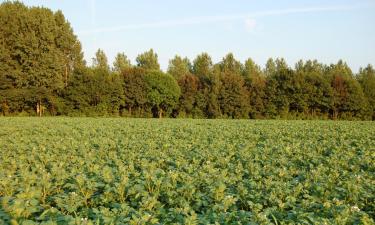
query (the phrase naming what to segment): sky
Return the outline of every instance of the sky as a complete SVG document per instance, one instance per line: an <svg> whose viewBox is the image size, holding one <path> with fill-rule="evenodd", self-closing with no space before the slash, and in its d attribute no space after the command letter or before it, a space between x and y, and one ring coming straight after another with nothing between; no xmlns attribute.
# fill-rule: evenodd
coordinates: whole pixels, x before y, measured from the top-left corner
<svg viewBox="0 0 375 225"><path fill-rule="evenodd" d="M237 59L243 62L250 57L263 67L268 58L283 57L292 67L300 59L316 59L326 64L335 63L342 58L356 72L368 64L375 65L375 0L282 0L276 1L264 0L260 1L250 0L141 0L134 1L126 0L121 1L105 0L24 0L25 4L31 6L45 6L55 11L60 9L71 24L83 47L85 58L90 66L93 57L98 48L103 49L111 64L117 52L124 52L134 64L137 55L152 48L157 52L162 69L166 69L170 59L177 55L186 56L192 60L199 54L203 52L210 54L214 62L220 61L227 53L232 52Z"/></svg>

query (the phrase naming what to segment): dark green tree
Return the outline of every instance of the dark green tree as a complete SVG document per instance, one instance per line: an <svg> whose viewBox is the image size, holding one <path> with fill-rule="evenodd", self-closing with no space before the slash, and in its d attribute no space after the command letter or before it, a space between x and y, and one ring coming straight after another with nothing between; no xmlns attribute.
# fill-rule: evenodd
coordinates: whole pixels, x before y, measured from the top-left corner
<svg viewBox="0 0 375 225"><path fill-rule="evenodd" d="M261 66L256 65L254 61L250 58L245 61L243 75L246 87L249 94L249 117L254 119L263 117L265 112L265 92L266 80L264 75L260 67Z"/></svg>
<svg viewBox="0 0 375 225"><path fill-rule="evenodd" d="M66 90L64 98L65 98L69 107L68 114L75 115L103 116L112 115L119 115L121 110L125 105L125 99L123 87L120 76L115 74L111 74L105 69L98 68L98 69L88 68L73 74L73 80Z"/></svg>
<svg viewBox="0 0 375 225"><path fill-rule="evenodd" d="M305 93L304 99L306 106L307 104L308 112L305 112L307 117L317 118L327 118L328 115L333 103L333 91L330 84L330 80L325 76L324 70L324 65L320 64L315 60L313 61L309 60L305 62L305 63L301 61L297 64L295 70L297 75L304 77L304 83L302 93Z"/></svg>
<svg viewBox="0 0 375 225"><path fill-rule="evenodd" d="M368 104L367 110L369 114L370 119L375 120L375 71L372 65L368 65L368 66L364 68L360 68L360 71L358 76L358 80L362 87L365 96L367 100L367 106Z"/></svg>
<svg viewBox="0 0 375 225"><path fill-rule="evenodd" d="M291 100L290 98L290 94L292 90L290 90L291 86L291 79L293 75L293 71L286 63L284 59L277 59L274 61L270 59L266 65L265 73L267 74L266 79L266 114L271 117L279 116L283 117L287 117L289 113L289 108Z"/></svg>
<svg viewBox="0 0 375 225"><path fill-rule="evenodd" d="M220 72L220 89L218 95L218 99L220 107L220 114L225 117L234 118L244 118L248 117L249 107L249 95L245 86L245 82L242 73L242 64L234 58L233 54L229 52L215 68L219 68Z"/></svg>
<svg viewBox="0 0 375 225"><path fill-rule="evenodd" d="M218 99L218 94L219 96L221 82L220 77L220 73L221 73L219 65L213 65L211 57L206 53L202 53L196 57L193 63L193 74L199 78L200 82L199 92L197 95L197 102L199 106L200 111L204 112L205 117L212 118L216 118L221 116L220 107Z"/></svg>
<svg viewBox="0 0 375 225"><path fill-rule="evenodd" d="M332 118L335 119L341 118L342 119L351 119L357 117L359 118L364 116L364 110L366 103L362 88L358 82L354 77L351 70L346 63L341 60L336 64L333 64L328 67L326 72L329 77L331 81L331 85L333 90L333 103L331 111L332 113Z"/></svg>
<svg viewBox="0 0 375 225"><path fill-rule="evenodd" d="M126 70L121 74L123 75L125 102L126 108L128 111L128 115L131 116L143 117L147 115L146 111L148 111L148 107L146 104L148 100L147 97L147 93L148 89L145 80L145 76L146 72L143 68L133 67L135 68L130 68Z"/></svg>
<svg viewBox="0 0 375 225"><path fill-rule="evenodd" d="M230 118L248 118L249 108L249 95L246 89L245 84L243 77L235 74L229 73L224 73L221 77L221 84L220 91L218 96L218 100L220 105L220 111L223 116Z"/></svg>
<svg viewBox="0 0 375 225"><path fill-rule="evenodd" d="M27 111L31 114L34 109L39 116L48 111L53 115L58 111L56 103L60 92L68 85L69 75L78 67L83 65L82 55L79 43L73 33L68 22L65 19L60 11L54 13L49 9L37 7L27 7L21 3L17 2L5 2L0 5L0 42L1 48L0 58L4 59L1 68L0 80L7 85L2 85L1 93L3 105L9 105L2 108L7 108L8 112L18 113L20 111ZM12 108L8 106L15 104L9 102L19 100L18 105L23 107Z"/></svg>
<svg viewBox="0 0 375 225"><path fill-rule="evenodd" d="M179 101L178 113L187 116L198 116L195 114L201 115L199 108L197 104L197 97L199 89L199 80L196 75L189 74L185 74L187 75L182 76L178 81L181 91L181 95Z"/></svg>
<svg viewBox="0 0 375 225"><path fill-rule="evenodd" d="M145 76L145 80L147 88L147 95L148 103L151 106L155 116L162 118L163 114L167 112L167 113L171 113L174 108L177 104L181 93L180 89L176 81L170 74L166 74L160 71L148 71Z"/></svg>

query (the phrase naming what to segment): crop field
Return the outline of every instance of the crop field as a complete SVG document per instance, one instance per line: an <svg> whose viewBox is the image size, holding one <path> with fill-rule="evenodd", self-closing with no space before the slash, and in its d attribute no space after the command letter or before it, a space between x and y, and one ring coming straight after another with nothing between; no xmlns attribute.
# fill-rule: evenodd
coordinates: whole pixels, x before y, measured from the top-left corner
<svg viewBox="0 0 375 225"><path fill-rule="evenodd" d="M213 120L91 118L4 118L0 119L0 224L297 224L374 224L375 216L375 122L295 121Z"/></svg>

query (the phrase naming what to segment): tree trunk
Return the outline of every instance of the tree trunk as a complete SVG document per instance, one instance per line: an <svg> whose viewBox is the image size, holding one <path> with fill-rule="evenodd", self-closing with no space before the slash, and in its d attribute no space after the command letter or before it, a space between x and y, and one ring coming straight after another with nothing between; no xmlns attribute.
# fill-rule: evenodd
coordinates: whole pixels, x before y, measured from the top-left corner
<svg viewBox="0 0 375 225"><path fill-rule="evenodd" d="M338 117L338 112L335 108L335 110L333 110L333 120L336 120Z"/></svg>
<svg viewBox="0 0 375 225"><path fill-rule="evenodd" d="M68 83L68 67L69 66L65 65L65 87L67 87Z"/></svg>
<svg viewBox="0 0 375 225"><path fill-rule="evenodd" d="M36 108L37 116L41 117L43 113L43 107L40 99L37 103Z"/></svg>
<svg viewBox="0 0 375 225"><path fill-rule="evenodd" d="M40 111L39 100L36 105L36 111L38 117L40 113Z"/></svg>
<svg viewBox="0 0 375 225"><path fill-rule="evenodd" d="M2 112L3 116L6 116L7 112L8 114L9 107L7 103L7 101L4 101L2 104Z"/></svg>
<svg viewBox="0 0 375 225"><path fill-rule="evenodd" d="M158 114L159 118L163 118L162 117L163 110L161 109L159 109L159 113Z"/></svg>
<svg viewBox="0 0 375 225"><path fill-rule="evenodd" d="M129 114L131 117L132 113L132 107L130 105L129 110Z"/></svg>

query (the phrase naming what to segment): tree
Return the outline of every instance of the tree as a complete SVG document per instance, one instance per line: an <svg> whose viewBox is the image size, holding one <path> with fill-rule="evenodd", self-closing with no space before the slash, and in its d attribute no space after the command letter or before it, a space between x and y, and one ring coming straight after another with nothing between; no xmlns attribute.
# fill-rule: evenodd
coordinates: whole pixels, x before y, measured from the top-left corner
<svg viewBox="0 0 375 225"><path fill-rule="evenodd" d="M155 116L161 118L165 112L171 112L176 105L180 96L180 89L175 79L170 75L164 73L160 71L148 71L145 76L145 82L147 86L147 96L148 102L151 106Z"/></svg>
<svg viewBox="0 0 375 225"><path fill-rule="evenodd" d="M332 97L333 94L330 82L325 75L324 70L324 66L315 60L313 61L309 60L305 62L305 63L301 61L297 63L295 68L296 74L298 74L304 78L304 84L302 88L302 92L305 93L304 99L306 106L307 104L308 112L314 119L317 116L322 117L326 117L332 107L333 100Z"/></svg>
<svg viewBox="0 0 375 225"><path fill-rule="evenodd" d="M118 115L121 108L124 107L124 101L125 99L124 92L120 77L114 74L113 75L104 69L100 68L96 69L91 68L87 68L81 71L77 71L73 76L73 80L66 90L64 98L66 99L67 103L70 107L69 108L68 114L78 115L82 114L87 115Z"/></svg>
<svg viewBox="0 0 375 225"><path fill-rule="evenodd" d="M254 119L263 117L265 110L265 102L264 104L265 96L265 92L266 80L264 75L260 67L261 66L256 65L254 61L250 58L245 61L243 75L246 87L249 94L249 116Z"/></svg>
<svg viewBox="0 0 375 225"><path fill-rule="evenodd" d="M227 74L231 73L229 74L241 75L242 73L243 67L242 69L242 64L233 57L235 56L231 53L230 53L226 55L219 64L221 72Z"/></svg>
<svg viewBox="0 0 375 225"><path fill-rule="evenodd" d="M200 78L202 80L204 80L208 78L212 72L212 60L210 56L206 53L201 53L203 54L198 55L194 61L193 64L193 74L194 74Z"/></svg>
<svg viewBox="0 0 375 225"><path fill-rule="evenodd" d="M168 72L170 74L177 80L178 80L182 77L188 74L190 74L191 69L192 71L192 66L188 58L181 58L181 57L176 55L173 59L169 61Z"/></svg>
<svg viewBox="0 0 375 225"><path fill-rule="evenodd" d="M266 114L271 117L280 116L284 117L288 115L289 111L290 101L290 94L293 90L290 90L291 86L291 79L293 75L293 70L289 68L284 59L277 59L274 61L270 59L266 65L265 73L267 74L266 79Z"/></svg>
<svg viewBox="0 0 375 225"><path fill-rule="evenodd" d="M82 47L76 36L73 34L73 30L70 26L69 22L67 22L62 12L59 9L55 14L55 20L58 27L58 33L56 36L56 43L57 47L61 50L64 56L63 57L65 66L64 67L64 79L65 87L67 87L71 74L76 70L83 67L85 63L83 59Z"/></svg>
<svg viewBox="0 0 375 225"><path fill-rule="evenodd" d="M130 68L131 68L131 63L130 61L124 53L118 53L115 58L113 65L113 71L118 74L119 74Z"/></svg>
<svg viewBox="0 0 375 225"><path fill-rule="evenodd" d="M207 53L200 53L191 64L188 58L177 56L170 60L167 74L163 73L158 62L158 55L151 49L139 55L136 59L136 66L132 66L125 53L118 53L110 70L105 52L99 48L93 59L93 65L88 67L83 59L82 47L69 23L60 10L55 12L41 7L28 7L17 1L4 1L0 6L0 112L2 116L22 114L41 116L45 114L54 115L123 115L149 117L176 116L184 116L206 118L228 117L233 118L275 118L279 117L294 118L371 119L375 119L375 69L370 65L360 70L356 77L347 64L341 60L335 64L325 65L315 60L298 61L294 68L289 67L284 58L268 59L263 71L251 58L243 64L236 59L232 53L225 55L220 62L214 64Z"/></svg>
<svg viewBox="0 0 375 225"><path fill-rule="evenodd" d="M136 61L137 62L137 66L142 68L146 70L160 70L160 66L158 62L158 57L156 53L154 53L153 49L150 49L150 50L143 53L137 56Z"/></svg>
<svg viewBox="0 0 375 225"><path fill-rule="evenodd" d="M268 77L269 77L275 74L276 72L276 66L275 61L271 58L269 58L266 63L265 70L264 69L264 74Z"/></svg>
<svg viewBox="0 0 375 225"><path fill-rule="evenodd" d="M249 104L248 93L245 87L245 83L243 77L235 74L229 73L224 73L221 77L221 86L218 98L220 106L220 110L221 114L226 116L230 118L248 118L249 108Z"/></svg>
<svg viewBox="0 0 375 225"><path fill-rule="evenodd" d="M363 92L367 100L369 114L371 119L375 120L375 71L372 65L368 65L368 66L364 68L360 68L360 71L358 76L358 80L361 86L362 86Z"/></svg>
<svg viewBox="0 0 375 225"><path fill-rule="evenodd" d="M141 68L136 67L132 68L129 68L123 72L124 91L125 99L125 104L127 109L130 116L143 116L147 101L147 93L148 89L145 81L145 77L146 71ZM137 109L137 114L134 113L134 109Z"/></svg>
<svg viewBox="0 0 375 225"><path fill-rule="evenodd" d="M16 105L9 101L22 100L17 105L23 105L23 107L12 108L3 106L10 111L17 112L25 110L35 109L37 115L41 116L47 108L54 114L56 106L54 100L58 98L61 91L68 85L69 75L78 67L83 65L82 55L79 42L74 35L69 24L65 19L60 11L54 13L49 9L37 7L27 7L21 3L17 2L5 2L0 5L0 38L1 48L0 58L5 60L2 64L1 68L0 80L6 83L1 91L3 105Z"/></svg>
<svg viewBox="0 0 375 225"><path fill-rule="evenodd" d="M199 109L204 113L206 117L211 118L216 118L221 115L219 102L218 100L218 96L220 89L220 69L219 65L213 66L211 58L207 53L202 53L196 57L193 63L193 74L199 77L200 83L199 91L198 95Z"/></svg>
<svg viewBox="0 0 375 225"><path fill-rule="evenodd" d="M194 109L197 107L196 102L196 98L198 94L199 88L199 80L195 75L189 74L185 74L187 75L182 76L178 81L181 91L181 95L179 101L179 111L180 115L181 113L189 115L194 114Z"/></svg>
<svg viewBox="0 0 375 225"><path fill-rule="evenodd" d="M333 92L332 118L335 119L339 118L350 119L354 117L363 117L364 109L366 104L364 95L361 87L357 80L354 77L351 70L346 63L341 60L336 64L332 64L328 67L326 72L330 79Z"/></svg>
<svg viewBox="0 0 375 225"><path fill-rule="evenodd" d="M289 85L287 88L287 93L289 101L289 111L294 117L305 117L306 114L308 110L308 95L306 92L307 85L305 77L305 73L299 73L295 70L294 70L288 80L289 81ZM303 64L303 63L302 59L297 63L296 67L298 67L298 64Z"/></svg>
<svg viewBox="0 0 375 225"><path fill-rule="evenodd" d="M92 59L93 61L93 68L98 69L104 70L105 71L109 71L109 66L107 57L102 49L98 49L96 53L94 58Z"/></svg>
<svg viewBox="0 0 375 225"><path fill-rule="evenodd" d="M215 71L219 71L220 81L220 89L217 95L218 100L220 107L220 114L227 117L234 118L244 118L248 117L249 107L248 93L245 86L245 82L242 73L242 64L234 58L233 54L229 52L215 67Z"/></svg>

